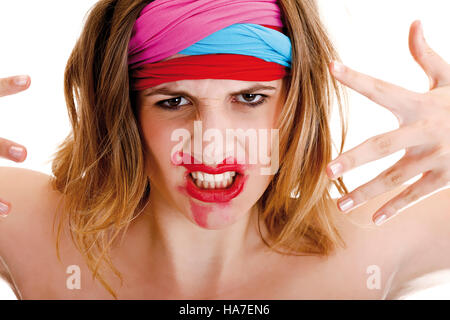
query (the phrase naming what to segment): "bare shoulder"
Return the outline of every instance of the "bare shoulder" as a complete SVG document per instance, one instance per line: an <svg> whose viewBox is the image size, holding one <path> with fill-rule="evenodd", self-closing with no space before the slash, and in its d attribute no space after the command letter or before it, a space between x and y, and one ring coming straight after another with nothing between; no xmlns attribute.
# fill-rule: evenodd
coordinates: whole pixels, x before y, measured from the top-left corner
<svg viewBox="0 0 450 320"><path fill-rule="evenodd" d="M402 295L406 295L415 291L430 288L445 281L450 281L450 254L450 209L450 189L446 188L432 194L400 213L404 221L402 234L406 234L409 240L408 250L399 269L389 297L392 298L397 298Z"/></svg>
<svg viewBox="0 0 450 320"><path fill-rule="evenodd" d="M8 167L0 167L0 199L7 202L10 206L8 214L5 218L0 218L0 255L4 257L7 262L9 256L13 254L12 250L17 251L33 242L37 244L47 239L51 235L50 228L52 224L52 220L57 201L60 196L59 192L52 190L50 182L51 180L49 175L36 171L22 168Z"/></svg>
<svg viewBox="0 0 450 320"><path fill-rule="evenodd" d="M349 247L359 249L354 251L354 257L359 256L364 252L369 252L376 261L381 261L390 266L389 276L392 278L386 298L394 298L404 285L424 275L445 269L450 269L450 223L450 189L442 189L417 201L380 226L373 225L372 215L387 202L411 185L403 185L369 201L345 215L336 209L336 214L341 215L342 227L344 235L350 241L358 244Z"/></svg>

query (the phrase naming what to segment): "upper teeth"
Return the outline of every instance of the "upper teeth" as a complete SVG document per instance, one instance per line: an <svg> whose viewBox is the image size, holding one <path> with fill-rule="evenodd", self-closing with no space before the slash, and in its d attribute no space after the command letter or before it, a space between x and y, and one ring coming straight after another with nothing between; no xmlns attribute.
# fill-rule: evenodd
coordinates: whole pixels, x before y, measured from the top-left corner
<svg viewBox="0 0 450 320"><path fill-rule="evenodd" d="M210 174L202 172L192 172L191 174L195 182L198 187L209 188L214 188L219 187L224 188L231 184L233 180L233 178L237 173L233 171L229 171L219 174Z"/></svg>

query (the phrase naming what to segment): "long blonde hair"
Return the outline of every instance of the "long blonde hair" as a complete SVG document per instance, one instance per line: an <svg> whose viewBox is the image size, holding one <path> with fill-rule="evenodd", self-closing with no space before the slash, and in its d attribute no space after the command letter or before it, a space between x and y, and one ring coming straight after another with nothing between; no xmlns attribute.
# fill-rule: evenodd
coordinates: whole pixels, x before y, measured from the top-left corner
<svg viewBox="0 0 450 320"><path fill-rule="evenodd" d="M130 90L130 80L128 66L128 44L135 21L148 0L100 0L91 9L81 34L68 60L65 72L65 95L72 131L59 146L52 158L52 187L62 193L62 208L57 230L56 251L59 260L59 240L64 220L68 220L72 241L83 256L92 273L112 296L117 299L116 293L104 279L102 266L106 265L122 280L121 273L112 264L110 254L111 245L120 235L124 236L129 225L148 203L150 185L145 169L143 139L138 126L136 104ZM343 150L347 128L346 122L343 118L342 88L329 74L327 65L332 60L338 60L338 56L319 18L318 9L314 0L279 0L287 33L292 42L292 68L286 92L286 102L280 118L280 167L266 191L256 204L269 232L269 243L264 240L272 249L287 248L288 253L327 255L339 245L345 245L335 226L330 207L330 189L333 183L341 194L348 193L342 179L331 181L326 177L325 168L332 155L332 141L330 133L331 107L336 96L341 117L342 137L339 153ZM291 197L292 191L301 193L299 197Z"/></svg>

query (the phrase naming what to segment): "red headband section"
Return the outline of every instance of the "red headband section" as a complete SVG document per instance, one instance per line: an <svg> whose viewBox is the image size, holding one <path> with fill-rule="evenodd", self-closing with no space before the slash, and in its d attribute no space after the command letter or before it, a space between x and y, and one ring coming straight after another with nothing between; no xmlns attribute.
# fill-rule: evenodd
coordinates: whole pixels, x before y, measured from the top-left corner
<svg viewBox="0 0 450 320"><path fill-rule="evenodd" d="M190 79L227 79L249 81L270 81L282 78L288 74L289 68L273 62L267 62L261 59L251 56L232 54L209 54L203 55L185 56L160 62L153 64L147 64L138 69L133 72L133 78L132 89L136 91L144 90L151 87L167 82Z"/></svg>
<svg viewBox="0 0 450 320"><path fill-rule="evenodd" d="M131 86L133 91L140 91L167 82L190 79L227 79L249 81L270 81L279 79L289 74L290 70L288 67L272 62L268 62L259 58L251 56L235 54L210 54L206 55L199 55L185 56L160 62L145 64L132 71L131 75ZM263 25L276 30L282 33L282 28L278 27Z"/></svg>

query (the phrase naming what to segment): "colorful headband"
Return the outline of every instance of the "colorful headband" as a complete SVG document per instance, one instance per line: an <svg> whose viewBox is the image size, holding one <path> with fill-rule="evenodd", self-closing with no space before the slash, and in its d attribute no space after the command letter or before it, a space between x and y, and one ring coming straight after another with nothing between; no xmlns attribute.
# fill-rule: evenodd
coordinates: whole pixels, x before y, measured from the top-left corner
<svg viewBox="0 0 450 320"><path fill-rule="evenodd" d="M143 9L135 24L129 46L129 66L133 90L143 90L161 83L185 79L203 79L208 78L253 81L268 81L282 78L289 72L291 57L291 44L289 38L281 32L283 25L280 18L280 10L275 0L165 0L157 0L152 2ZM165 61L160 61L177 53L189 56Z"/></svg>

